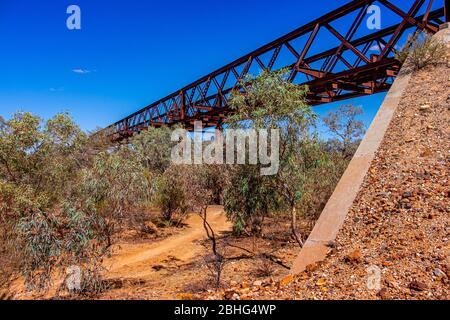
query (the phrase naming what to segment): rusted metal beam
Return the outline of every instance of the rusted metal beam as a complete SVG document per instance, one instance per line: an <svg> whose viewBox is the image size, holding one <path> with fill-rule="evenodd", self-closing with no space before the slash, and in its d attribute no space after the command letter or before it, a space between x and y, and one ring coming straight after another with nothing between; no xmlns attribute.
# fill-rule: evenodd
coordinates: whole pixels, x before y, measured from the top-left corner
<svg viewBox="0 0 450 320"><path fill-rule="evenodd" d="M444 6L444 10L445 22L450 22L450 0L444 0L445 2Z"/></svg>
<svg viewBox="0 0 450 320"><path fill-rule="evenodd" d="M407 11L401 10L397 4L403 0L379 0L386 8L401 18L401 22L392 26L387 26L381 30L353 39L362 24L368 6L374 3L374 0L355 0L289 33L205 76L164 98L157 101L110 126L106 130L119 140L142 130L149 126L174 125L179 123L190 129L193 121L198 120L203 121L205 125L221 125L225 117L232 112L228 105L229 94L235 89L245 93L245 86L241 88L241 82L248 74L251 67L255 65L261 69L273 70L274 66L283 66L289 70L289 81L301 85L308 85L311 92L308 96L308 102L313 105L331 102L388 90L393 77L397 75L400 65L394 58L396 45L406 31L418 29L436 33L440 19L448 21L449 0L439 0L442 4L441 8L431 11L433 0L412 0ZM320 36L322 31L328 32L340 42L337 46L312 55L308 55L315 42L323 41ZM345 16L353 16L346 33L339 32L332 24ZM282 50L291 55L293 63L287 64L279 54ZM307 37L306 44L296 49L295 40ZM379 55L368 52L373 45L378 45L380 49ZM419 16L419 11L426 12Z"/></svg>

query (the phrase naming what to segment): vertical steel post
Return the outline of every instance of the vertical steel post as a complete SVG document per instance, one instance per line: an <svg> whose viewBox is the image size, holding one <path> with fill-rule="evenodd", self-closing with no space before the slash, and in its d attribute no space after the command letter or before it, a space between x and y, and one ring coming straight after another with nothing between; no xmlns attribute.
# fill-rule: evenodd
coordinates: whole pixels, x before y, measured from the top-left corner
<svg viewBox="0 0 450 320"><path fill-rule="evenodd" d="M450 7L450 0L444 0L444 4L445 18L445 22L450 22L450 11L449 13Z"/></svg>
<svg viewBox="0 0 450 320"><path fill-rule="evenodd" d="M185 118L185 110L186 106L185 101L185 94L183 90L181 90L179 94L180 98L180 119L183 121Z"/></svg>

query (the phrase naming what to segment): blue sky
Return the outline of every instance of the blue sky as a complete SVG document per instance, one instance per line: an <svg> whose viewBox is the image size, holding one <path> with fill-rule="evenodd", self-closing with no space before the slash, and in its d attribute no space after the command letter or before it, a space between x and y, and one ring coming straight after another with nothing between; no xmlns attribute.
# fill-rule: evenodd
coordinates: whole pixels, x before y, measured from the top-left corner
<svg viewBox="0 0 450 320"><path fill-rule="evenodd" d="M200 0L196 1L90 0L1 0L0 5L0 24L2 47L0 51L0 115L7 118L17 110L30 111L46 119L61 111L69 111L84 130L91 130L98 126L106 126L237 58L349 1L347 0L319 1L274 0ZM383 98L382 94L351 101L364 107L365 113L364 120L368 125L375 114ZM67 6L75 4L81 8L82 30L68 30L66 26ZM332 104L315 109L322 114L337 105Z"/></svg>

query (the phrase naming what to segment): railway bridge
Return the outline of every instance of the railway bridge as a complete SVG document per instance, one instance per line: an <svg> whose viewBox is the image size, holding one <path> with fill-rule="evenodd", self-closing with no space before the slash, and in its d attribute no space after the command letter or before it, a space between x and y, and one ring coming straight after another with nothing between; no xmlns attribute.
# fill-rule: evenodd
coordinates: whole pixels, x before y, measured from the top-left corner
<svg viewBox="0 0 450 320"><path fill-rule="evenodd" d="M435 34L443 22L449 22L449 0L354 0L247 54L128 116L105 129L110 137L116 141L123 140L149 127L170 126L181 123L186 129L192 129L195 121L201 121L205 127L219 126L231 111L228 104L228 100L233 90L245 91L241 80L250 74L255 75L261 70L277 70L283 68L288 68L288 81L300 85L308 85L309 89L307 100L312 106L388 91L402 66L395 56L400 41L407 33L419 30ZM370 30L367 26L367 12L375 5L380 6L383 16L389 14L399 21L388 26L384 25L378 30Z"/></svg>

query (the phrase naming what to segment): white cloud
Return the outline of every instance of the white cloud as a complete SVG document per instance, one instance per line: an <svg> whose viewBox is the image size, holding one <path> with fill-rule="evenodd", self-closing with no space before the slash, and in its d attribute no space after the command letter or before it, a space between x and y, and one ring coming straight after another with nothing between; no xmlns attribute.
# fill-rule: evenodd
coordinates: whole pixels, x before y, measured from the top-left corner
<svg viewBox="0 0 450 320"><path fill-rule="evenodd" d="M370 48L371 51L376 51L381 52L382 48L383 50L385 46L382 43L380 48L380 45L376 44L371 47Z"/></svg>
<svg viewBox="0 0 450 320"><path fill-rule="evenodd" d="M79 74L87 74L91 73L91 71L87 69L77 68L75 69L73 69L72 72Z"/></svg>
<svg viewBox="0 0 450 320"><path fill-rule="evenodd" d="M51 87L49 90L52 92L60 92L64 91L64 87Z"/></svg>

